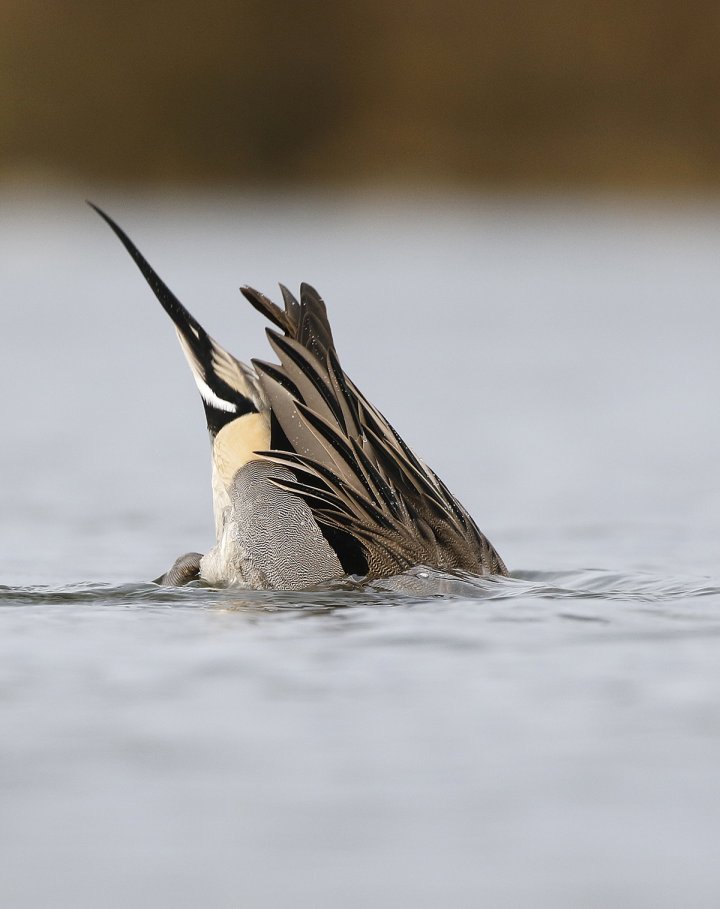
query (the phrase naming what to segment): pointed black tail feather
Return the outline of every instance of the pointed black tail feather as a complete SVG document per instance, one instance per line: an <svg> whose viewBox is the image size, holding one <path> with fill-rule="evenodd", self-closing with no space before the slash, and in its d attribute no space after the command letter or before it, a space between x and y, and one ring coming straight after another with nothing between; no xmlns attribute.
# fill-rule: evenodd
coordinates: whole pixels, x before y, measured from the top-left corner
<svg viewBox="0 0 720 909"><path fill-rule="evenodd" d="M106 213L91 201L87 201L88 205L108 224L128 252L157 298L178 329L185 335L188 329L198 331L204 335L202 327L176 297L154 270L120 226Z"/></svg>
<svg viewBox="0 0 720 909"><path fill-rule="evenodd" d="M108 224L128 252L160 303L175 325L183 349L201 394L209 430L213 436L226 424L241 415L258 411L261 404L257 391L251 385L251 372L214 341L162 280L128 236L110 216L89 200L88 205Z"/></svg>

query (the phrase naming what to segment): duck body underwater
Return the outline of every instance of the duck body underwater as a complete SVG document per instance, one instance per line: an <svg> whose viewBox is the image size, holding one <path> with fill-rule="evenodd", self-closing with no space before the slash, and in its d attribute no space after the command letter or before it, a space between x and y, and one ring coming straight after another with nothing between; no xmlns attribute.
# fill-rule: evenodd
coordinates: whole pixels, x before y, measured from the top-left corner
<svg viewBox="0 0 720 909"><path fill-rule="evenodd" d="M214 341L167 287L125 233L106 213L90 203L120 239L173 323L202 399L212 448L212 488L217 543L207 554L186 553L157 582L176 586L198 580L212 586L297 590L352 575L371 579L394 577L416 566L481 575L508 575L502 559L468 513L431 469L418 459L387 421L362 394L340 367L324 302L310 285L301 285L299 300L281 284L284 309L253 288L241 287L244 297L276 327L265 332L279 364L253 359L248 367Z"/></svg>

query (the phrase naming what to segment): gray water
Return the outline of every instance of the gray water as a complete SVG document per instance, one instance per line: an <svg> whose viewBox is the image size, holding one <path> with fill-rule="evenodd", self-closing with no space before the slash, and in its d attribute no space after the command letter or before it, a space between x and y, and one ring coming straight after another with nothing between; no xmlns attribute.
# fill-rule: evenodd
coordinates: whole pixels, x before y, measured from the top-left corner
<svg viewBox="0 0 720 909"><path fill-rule="evenodd" d="M262 322L236 292L242 282L272 293L276 283L314 282L327 301L345 369L467 506L509 564L511 580L434 579L426 596L346 585L298 594L158 588L148 583L181 552L211 545L208 447L199 401L169 323L116 240L76 195L5 194L0 205L0 357L3 439L0 457L0 898L1 907L717 906L720 899L720 510L719 205L669 201L630 206L614 200L350 197L120 197L106 191L93 196L116 217L205 327L239 357L268 356Z"/></svg>

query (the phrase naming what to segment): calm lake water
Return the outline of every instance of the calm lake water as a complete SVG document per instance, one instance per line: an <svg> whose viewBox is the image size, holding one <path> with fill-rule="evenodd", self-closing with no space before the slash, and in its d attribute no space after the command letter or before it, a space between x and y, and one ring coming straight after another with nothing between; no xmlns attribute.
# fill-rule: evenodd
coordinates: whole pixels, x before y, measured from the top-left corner
<svg viewBox="0 0 720 909"><path fill-rule="evenodd" d="M346 587L297 594L156 588L149 583L182 551L208 549L212 535L208 449L202 409L170 324L117 241L77 195L5 194L0 205L0 375L3 387L0 510L0 905L11 907L478 907L716 907L720 900L720 415L720 205L663 201L630 207L614 200L361 197L123 197L101 190L93 195L120 223L209 332L241 358L269 356L261 319L236 291L244 282L275 295L276 281L314 283L326 298L343 367L465 504L509 565L513 578L440 585L425 597Z"/></svg>

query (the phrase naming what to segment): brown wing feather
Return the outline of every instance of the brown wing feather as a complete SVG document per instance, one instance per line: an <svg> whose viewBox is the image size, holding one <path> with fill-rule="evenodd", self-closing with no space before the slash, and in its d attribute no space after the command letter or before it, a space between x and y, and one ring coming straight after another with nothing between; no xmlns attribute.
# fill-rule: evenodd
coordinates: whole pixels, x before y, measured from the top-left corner
<svg viewBox="0 0 720 909"><path fill-rule="evenodd" d="M282 487L304 498L321 526L349 535L360 543L371 575L391 575L420 563L442 569L463 569L478 573L508 573L501 559L469 515L441 481L414 454L380 412L362 394L343 371L338 360L324 302L313 288L303 283L299 301L281 284L285 310L251 287L241 288L246 298L285 334L268 330L269 341L281 364L275 365L252 361L273 412L292 449L260 453L291 470L297 480L281 480Z"/></svg>

